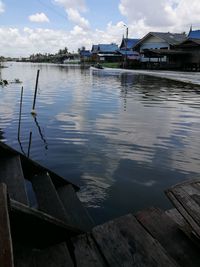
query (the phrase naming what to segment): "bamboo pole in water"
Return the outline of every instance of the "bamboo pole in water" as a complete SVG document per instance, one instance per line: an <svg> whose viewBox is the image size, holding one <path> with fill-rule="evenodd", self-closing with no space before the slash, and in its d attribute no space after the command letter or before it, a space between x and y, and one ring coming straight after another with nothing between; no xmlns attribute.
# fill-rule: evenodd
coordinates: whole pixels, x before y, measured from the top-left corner
<svg viewBox="0 0 200 267"><path fill-rule="evenodd" d="M30 132L29 139L28 152L27 156L29 159L30 154L30 150L32 141L32 132Z"/></svg>
<svg viewBox="0 0 200 267"><path fill-rule="evenodd" d="M32 109L31 114L36 115L35 108L37 94L38 84L40 70L37 70L36 82L35 87L34 97Z"/></svg>
<svg viewBox="0 0 200 267"><path fill-rule="evenodd" d="M21 125L21 118L22 108L23 94L23 85L21 89L20 105L19 119L18 128L18 141L20 139L20 135Z"/></svg>

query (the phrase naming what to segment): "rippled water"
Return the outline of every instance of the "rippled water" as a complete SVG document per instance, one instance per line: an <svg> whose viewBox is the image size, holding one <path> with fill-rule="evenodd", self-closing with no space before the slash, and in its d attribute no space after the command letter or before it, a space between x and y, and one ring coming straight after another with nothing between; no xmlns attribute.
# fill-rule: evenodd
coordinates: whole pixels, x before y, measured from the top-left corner
<svg viewBox="0 0 200 267"><path fill-rule="evenodd" d="M95 221L99 223L111 218L130 212L134 212L145 207L156 206L163 208L169 208L170 204L163 192L168 187L185 179L198 177L200 172L200 134L200 87L180 83L163 79L129 73L123 74L118 73L92 74L89 69L83 69L73 66L40 65L16 63L9 64L9 68L2 69L2 78L10 80L17 78L23 81L24 91L21 130L21 146L17 139L20 94L21 84L12 84L0 89L0 138L5 142L18 150L27 154L30 131L32 131L32 143L30 153L31 158L48 167L81 187L79 196L88 208ZM36 73L38 67L41 71L39 81L39 92L36 104L37 116L35 120L30 114L32 104Z"/></svg>

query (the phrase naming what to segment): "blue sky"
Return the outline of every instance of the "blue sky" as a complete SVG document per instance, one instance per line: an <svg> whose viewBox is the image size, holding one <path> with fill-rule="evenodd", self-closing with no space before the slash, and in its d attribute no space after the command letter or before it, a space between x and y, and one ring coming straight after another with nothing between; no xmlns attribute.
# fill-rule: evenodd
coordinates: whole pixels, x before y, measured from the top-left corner
<svg viewBox="0 0 200 267"><path fill-rule="evenodd" d="M189 0L119 0L0 0L0 50L2 55L9 56L26 56L32 53L42 52L53 53L66 46L72 51L77 51L78 47L85 46L90 49L92 44L116 42L118 45L125 30L124 24L128 25L129 29L129 36L133 38L138 38L142 37L150 31L166 31L177 32L188 31L191 24L198 29L200 25L200 0Z"/></svg>
<svg viewBox="0 0 200 267"><path fill-rule="evenodd" d="M5 13L1 14L0 21L1 25L13 27L17 26L23 28L24 26L29 27L37 28L38 26L42 27L46 27L45 23L41 23L35 24L29 20L29 15L37 13L45 13L51 22L47 25L54 29L65 29L69 30L73 27L73 23L68 20L65 10L62 5L60 5L52 0L5 0ZM91 23L91 27L95 29L95 28L104 29L109 21L116 23L120 20L123 20L124 18L120 13L118 8L119 2L118 0L87 0L87 9L84 14Z"/></svg>

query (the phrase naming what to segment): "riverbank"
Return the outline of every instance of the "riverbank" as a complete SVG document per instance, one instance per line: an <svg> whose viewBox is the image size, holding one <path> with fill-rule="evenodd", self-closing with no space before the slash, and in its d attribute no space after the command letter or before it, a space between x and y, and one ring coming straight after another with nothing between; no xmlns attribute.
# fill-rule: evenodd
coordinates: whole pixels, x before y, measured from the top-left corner
<svg viewBox="0 0 200 267"><path fill-rule="evenodd" d="M187 72L171 71L145 70L133 70L114 68L107 68L104 70L114 72L127 73L142 74L156 77L168 79L182 82L196 85L200 85L200 73L198 72Z"/></svg>

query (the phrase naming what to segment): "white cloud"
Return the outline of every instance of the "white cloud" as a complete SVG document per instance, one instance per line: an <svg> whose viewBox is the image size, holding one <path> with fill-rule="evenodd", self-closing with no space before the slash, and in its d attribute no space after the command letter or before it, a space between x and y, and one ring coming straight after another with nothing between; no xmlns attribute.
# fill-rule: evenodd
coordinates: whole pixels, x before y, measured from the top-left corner
<svg viewBox="0 0 200 267"><path fill-rule="evenodd" d="M72 0L74 1L70 0L54 0L56 4L57 3L60 4L62 6L66 9L67 9L67 10L71 8L74 9L78 10L82 12L85 12L87 10L86 5L84 0Z"/></svg>
<svg viewBox="0 0 200 267"><path fill-rule="evenodd" d="M97 30L86 29L77 25L74 26L73 30L69 31L48 29L37 28L35 29L26 27L22 30L15 28L0 28L0 47L1 55L8 56L27 56L33 53L54 53L58 51L58 50L67 46L70 51L77 51L79 47L85 46L87 50L92 48L92 44L101 43L109 43L113 42L120 43L124 28L123 26L124 22L120 22L115 25L110 22L104 31Z"/></svg>
<svg viewBox="0 0 200 267"><path fill-rule="evenodd" d="M67 9L66 11L68 15L68 19L78 25L83 28L87 28L85 29L89 28L89 21L85 19L85 18L81 16L78 10L70 8L71 9Z"/></svg>
<svg viewBox="0 0 200 267"><path fill-rule="evenodd" d="M87 35L87 32L83 30L84 29L79 26L78 25L74 26L74 27L72 31L70 31L71 34L75 36L77 35L81 36L79 35Z"/></svg>
<svg viewBox="0 0 200 267"><path fill-rule="evenodd" d="M45 22L49 22L49 20L47 16L43 13L37 13L29 16L29 20L32 22L42 23Z"/></svg>
<svg viewBox="0 0 200 267"><path fill-rule="evenodd" d="M188 31L191 24L196 26L200 26L200 15L199 17L200 9L200 0L194 0L193 1L187 0L153 0L155 1L143 0L138 1L136 0L120 0L119 9L122 15L127 18L128 25L130 26L130 31L133 36L137 36L141 37L149 31L170 31L175 32Z"/></svg>
<svg viewBox="0 0 200 267"><path fill-rule="evenodd" d="M87 10L87 8L84 0L72 0L74 1L68 0L54 0L54 1L64 7L70 21L76 24L82 28L85 28L83 29L89 28L89 21L80 14L80 12L86 12Z"/></svg>
<svg viewBox="0 0 200 267"><path fill-rule="evenodd" d="M67 46L70 51L78 51L76 50L84 45L87 49L91 49L92 44L105 43L110 43L112 42L120 44L122 36L125 32L124 22L122 21L115 24L109 22L104 30L92 29L89 26L89 22L81 16L79 10L83 10L85 7L84 1L78 0L71 3L73 1L59 0L54 0L68 8L67 10L70 21L71 20L75 23L74 27L71 31L47 29L39 29L24 28L24 30L20 30L16 28L0 28L0 50L2 55L9 56L27 56L33 53L56 53L59 49ZM141 37L150 31L167 31L178 32L190 30L189 29L190 24L200 25L200 2L196 0L190 3L188 0L161 0L161 4L156 0L151 2L151 7L154 12L148 10L144 7L145 3L147 6L147 0L140 0L140 2L133 0L121 0L120 5L120 10L125 17L129 30L129 36L134 37ZM76 8L79 2L81 8ZM158 14L154 15L154 13L160 13ZM159 12L157 11L159 6Z"/></svg>
<svg viewBox="0 0 200 267"><path fill-rule="evenodd" d="M5 11L5 6L3 2L1 0L0 3L0 13L6 12Z"/></svg>

